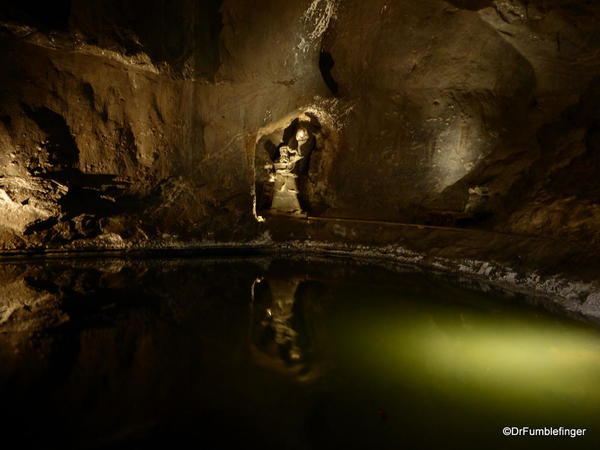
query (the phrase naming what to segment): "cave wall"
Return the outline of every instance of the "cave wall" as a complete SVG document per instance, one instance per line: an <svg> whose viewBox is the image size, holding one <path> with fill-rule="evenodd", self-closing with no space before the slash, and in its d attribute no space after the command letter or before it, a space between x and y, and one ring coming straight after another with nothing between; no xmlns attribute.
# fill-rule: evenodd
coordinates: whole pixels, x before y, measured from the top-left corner
<svg viewBox="0 0 600 450"><path fill-rule="evenodd" d="M288 125L290 119L309 111L331 130L321 153L310 162L310 195L318 199L318 208L309 212L323 216L419 222L431 211L464 212L472 186L489 188L488 215L470 226L528 234L597 240L600 236L598 129L600 6L596 2L568 0L443 1L439 0L305 0L283 4L275 0L200 0L104 1L62 0L50 6L31 1L0 7L0 196L0 246L4 248L136 245L165 242L245 241L261 235L265 228L254 217L255 180L264 178L260 139Z"/></svg>

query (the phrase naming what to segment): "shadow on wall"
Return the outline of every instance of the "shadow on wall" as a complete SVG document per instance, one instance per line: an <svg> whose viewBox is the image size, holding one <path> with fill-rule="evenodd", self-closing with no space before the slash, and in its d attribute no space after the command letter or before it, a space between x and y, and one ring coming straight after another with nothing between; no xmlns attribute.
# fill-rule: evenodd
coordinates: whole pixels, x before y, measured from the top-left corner
<svg viewBox="0 0 600 450"><path fill-rule="evenodd" d="M28 170L33 178L27 179L23 178L9 191L13 198L27 197L21 202L23 209L47 195L34 189L38 184L55 186L61 193L54 199L59 209L53 214L46 214L28 224L23 231L24 235L36 233L47 233L49 238L60 241L76 238L89 238L101 234L100 222L105 218L122 212L136 204L134 199L128 199L124 196L128 183L111 174L90 174L82 172L79 167L80 151L73 135L64 117L56 112L46 107L33 107L26 104L21 105L26 115L46 136L41 145L38 156L30 160ZM26 193L36 192L28 197Z"/></svg>

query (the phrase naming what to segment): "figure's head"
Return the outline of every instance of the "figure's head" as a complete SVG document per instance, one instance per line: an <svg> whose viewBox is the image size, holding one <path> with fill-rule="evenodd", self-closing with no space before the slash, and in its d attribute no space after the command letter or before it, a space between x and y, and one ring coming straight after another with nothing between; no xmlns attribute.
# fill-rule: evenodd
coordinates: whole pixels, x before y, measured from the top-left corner
<svg viewBox="0 0 600 450"><path fill-rule="evenodd" d="M309 134L307 129L303 127L299 127L296 132L296 140L301 144L305 143L309 138Z"/></svg>

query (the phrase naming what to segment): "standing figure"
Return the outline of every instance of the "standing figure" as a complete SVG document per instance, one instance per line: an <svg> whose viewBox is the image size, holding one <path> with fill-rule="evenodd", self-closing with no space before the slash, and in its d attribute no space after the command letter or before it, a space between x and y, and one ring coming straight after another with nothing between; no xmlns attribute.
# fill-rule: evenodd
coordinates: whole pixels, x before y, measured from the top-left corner
<svg viewBox="0 0 600 450"><path fill-rule="evenodd" d="M272 164L266 165L264 169L271 170L270 182L274 183L273 195L271 207L271 212L275 214L280 214L305 215L300 205L298 197L298 189L296 180L297 175L293 173L296 163L304 157L301 150L303 144L306 143L309 137L308 132L305 128L299 128L296 133L295 137L298 143L297 149L292 148L290 145L284 145L279 148L280 155L277 161Z"/></svg>

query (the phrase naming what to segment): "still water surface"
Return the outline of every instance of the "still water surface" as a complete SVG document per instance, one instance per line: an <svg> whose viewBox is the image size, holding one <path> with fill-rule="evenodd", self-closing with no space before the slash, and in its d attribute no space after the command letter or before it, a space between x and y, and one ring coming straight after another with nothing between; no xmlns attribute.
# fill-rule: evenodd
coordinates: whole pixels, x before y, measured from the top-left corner
<svg viewBox="0 0 600 450"><path fill-rule="evenodd" d="M410 269L388 269L340 261L248 259L80 260L5 264L0 267L0 318L0 370L1 420L4 439L26 448L220 449L241 448L282 449L600 449L600 329L547 312L524 298L499 293ZM585 437L503 437L504 426L587 428Z"/></svg>

